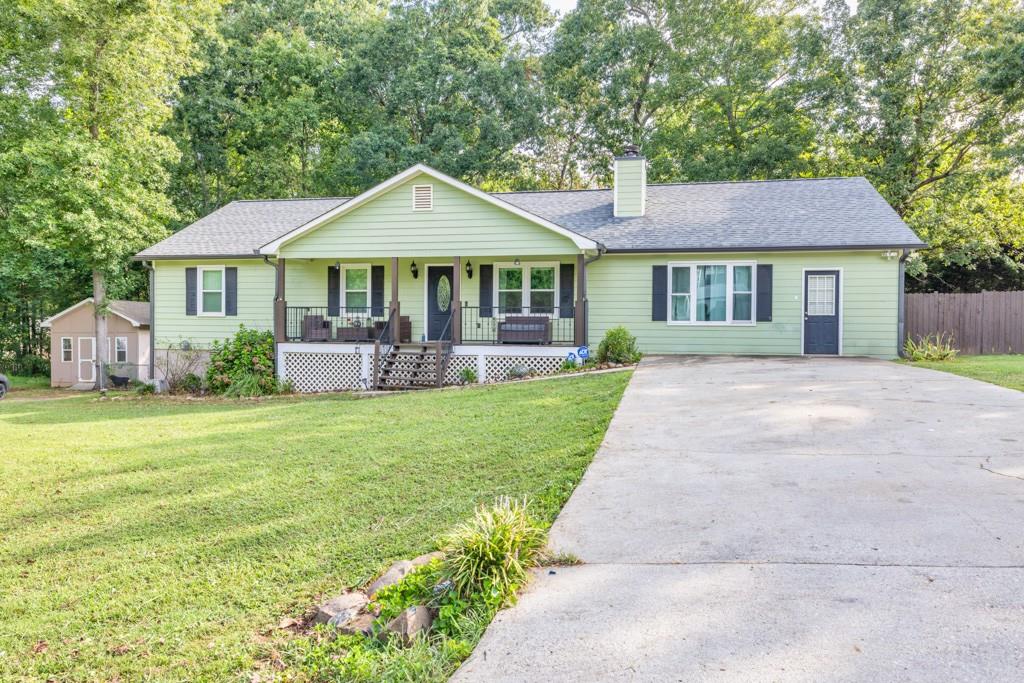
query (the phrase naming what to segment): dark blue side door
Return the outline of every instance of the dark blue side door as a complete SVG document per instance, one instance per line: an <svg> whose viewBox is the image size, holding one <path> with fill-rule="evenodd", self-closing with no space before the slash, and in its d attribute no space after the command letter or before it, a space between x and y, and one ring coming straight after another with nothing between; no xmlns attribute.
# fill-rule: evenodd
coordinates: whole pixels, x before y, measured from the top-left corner
<svg viewBox="0 0 1024 683"><path fill-rule="evenodd" d="M804 294L804 354L825 354L838 355L839 347L840 293L839 288L840 273L836 270L805 271Z"/></svg>

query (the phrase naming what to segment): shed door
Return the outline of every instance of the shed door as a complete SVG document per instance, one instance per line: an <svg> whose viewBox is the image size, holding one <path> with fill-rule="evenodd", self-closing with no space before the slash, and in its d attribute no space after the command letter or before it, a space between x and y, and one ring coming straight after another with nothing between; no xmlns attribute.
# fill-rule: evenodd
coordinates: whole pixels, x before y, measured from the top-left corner
<svg viewBox="0 0 1024 683"><path fill-rule="evenodd" d="M78 381L88 383L95 382L95 338L91 337L78 337Z"/></svg>
<svg viewBox="0 0 1024 683"><path fill-rule="evenodd" d="M839 272L834 270L828 271L809 271L805 272L804 295L804 354L826 354L837 355L839 351L839 323L840 309L839 286Z"/></svg>

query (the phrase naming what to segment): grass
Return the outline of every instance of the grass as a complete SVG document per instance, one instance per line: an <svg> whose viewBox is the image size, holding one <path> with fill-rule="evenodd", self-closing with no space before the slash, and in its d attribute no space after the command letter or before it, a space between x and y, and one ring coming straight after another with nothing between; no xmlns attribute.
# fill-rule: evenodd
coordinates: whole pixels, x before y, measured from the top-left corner
<svg viewBox="0 0 1024 683"><path fill-rule="evenodd" d="M8 375L8 378L12 392L16 391L25 390L46 389L50 387L50 378L46 376L26 376Z"/></svg>
<svg viewBox="0 0 1024 683"><path fill-rule="evenodd" d="M113 680L219 680L243 676L260 662L273 661L288 633L272 630L283 616L297 617L322 597L365 582L391 561L431 550L440 536L471 516L476 505L503 495L532 498L537 513L550 521L578 481L597 447L629 376L629 372L359 400L341 396L279 398L256 401L202 401L130 396L102 400L91 394L59 400L21 400L0 402L0 603L0 679Z"/></svg>
<svg viewBox="0 0 1024 683"><path fill-rule="evenodd" d="M983 355L979 356L960 356L952 360L944 361L923 361L913 362L914 366L922 367L944 371L1021 391L1024 391L1024 355Z"/></svg>

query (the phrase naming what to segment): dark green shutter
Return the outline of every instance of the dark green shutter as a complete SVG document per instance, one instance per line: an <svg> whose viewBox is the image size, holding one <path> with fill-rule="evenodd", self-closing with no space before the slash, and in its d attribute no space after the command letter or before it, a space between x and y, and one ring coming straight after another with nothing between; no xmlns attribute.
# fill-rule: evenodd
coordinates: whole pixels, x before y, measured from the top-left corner
<svg viewBox="0 0 1024 683"><path fill-rule="evenodd" d="M761 322L768 322L772 321L772 295L773 273L773 265L757 265L757 295L756 321Z"/></svg>
<svg viewBox="0 0 1024 683"><path fill-rule="evenodd" d="M493 265L488 264L478 266L479 292L480 317L493 317L492 311L493 297Z"/></svg>
<svg viewBox="0 0 1024 683"><path fill-rule="evenodd" d="M575 271L574 264L568 263L563 263L560 266L559 278L560 276L560 292L558 304L560 318L572 318L574 313L573 292L574 277Z"/></svg>
<svg viewBox="0 0 1024 683"><path fill-rule="evenodd" d="M327 290L328 316L335 317L340 316L340 268L333 266L328 266L327 273Z"/></svg>
<svg viewBox="0 0 1024 683"><path fill-rule="evenodd" d="M230 316L237 316L237 267L227 267L225 270L225 315Z"/></svg>
<svg viewBox="0 0 1024 683"><path fill-rule="evenodd" d="M668 283L668 269L666 265L652 266L652 321L667 321L668 299L667 293Z"/></svg>
<svg viewBox="0 0 1024 683"><path fill-rule="evenodd" d="M186 315L192 316L197 315L197 267L190 267L185 269L185 309Z"/></svg>
<svg viewBox="0 0 1024 683"><path fill-rule="evenodd" d="M383 265L373 265L371 268L371 315L376 316L383 316L384 312L384 293L385 269Z"/></svg>

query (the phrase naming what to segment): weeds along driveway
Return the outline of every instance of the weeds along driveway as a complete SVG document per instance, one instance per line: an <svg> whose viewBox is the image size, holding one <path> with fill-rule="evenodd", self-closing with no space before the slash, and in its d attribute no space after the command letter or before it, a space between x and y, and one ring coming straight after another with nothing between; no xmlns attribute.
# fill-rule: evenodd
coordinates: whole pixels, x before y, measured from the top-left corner
<svg viewBox="0 0 1024 683"><path fill-rule="evenodd" d="M516 607L500 615L456 678L460 681L567 680L1020 680L1024 655L1024 393L942 373L880 361L846 359L656 358L645 361L635 374L592 465L551 531L555 550L577 554L587 564L541 573Z"/></svg>

